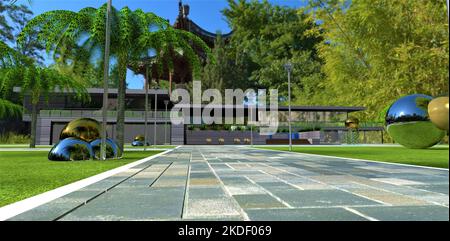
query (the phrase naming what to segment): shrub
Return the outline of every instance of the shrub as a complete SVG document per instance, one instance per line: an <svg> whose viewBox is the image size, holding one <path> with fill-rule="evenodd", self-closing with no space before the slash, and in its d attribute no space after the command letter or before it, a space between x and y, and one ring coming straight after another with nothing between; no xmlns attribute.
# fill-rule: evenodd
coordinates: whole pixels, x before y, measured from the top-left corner
<svg viewBox="0 0 450 241"><path fill-rule="evenodd" d="M2 135L0 135L0 144L26 144L30 143L30 136L28 135L18 134L11 132L9 132Z"/></svg>

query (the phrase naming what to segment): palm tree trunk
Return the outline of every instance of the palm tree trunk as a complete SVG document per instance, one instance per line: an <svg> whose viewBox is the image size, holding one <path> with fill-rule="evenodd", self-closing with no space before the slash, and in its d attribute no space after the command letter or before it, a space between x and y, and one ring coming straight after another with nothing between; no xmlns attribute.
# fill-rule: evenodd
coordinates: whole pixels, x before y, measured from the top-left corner
<svg viewBox="0 0 450 241"><path fill-rule="evenodd" d="M126 58L122 57L119 57L118 63L119 73L119 81L118 90L117 105L118 103L117 110L117 118L116 129L117 133L116 136L117 142L121 151L122 151L123 154L124 146L124 131L125 113L125 109L126 81L126 70L127 72L126 63Z"/></svg>
<svg viewBox="0 0 450 241"><path fill-rule="evenodd" d="M29 148L35 148L36 144L36 140L37 124L37 119L38 111L37 102L36 104L32 104L31 122L31 127L30 144Z"/></svg>
<svg viewBox="0 0 450 241"><path fill-rule="evenodd" d="M111 20L111 16L112 0L108 0L107 7L106 27L105 46L104 65L103 88L104 88L102 108L102 127L101 140L100 159L105 161L106 157L106 146L107 126L107 122L108 100L108 92L109 70L110 46L110 38Z"/></svg>
<svg viewBox="0 0 450 241"><path fill-rule="evenodd" d="M144 127L144 150L146 150L148 139L147 129L148 119L148 98L149 80L149 68L150 67L146 66L145 85L144 84L145 92L145 105L144 122L145 120Z"/></svg>

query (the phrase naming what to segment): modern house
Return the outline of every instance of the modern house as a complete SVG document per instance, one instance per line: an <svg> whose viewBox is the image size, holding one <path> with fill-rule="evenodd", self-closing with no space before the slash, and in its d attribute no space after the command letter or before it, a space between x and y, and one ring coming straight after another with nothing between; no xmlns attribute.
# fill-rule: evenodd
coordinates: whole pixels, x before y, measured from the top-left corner
<svg viewBox="0 0 450 241"><path fill-rule="evenodd" d="M149 92L149 107L147 132L150 144L154 144L153 137L156 131L156 144L170 144L174 145L189 144L249 144L250 139L255 144L286 144L288 139L287 126L287 106L278 106L279 124L278 133L269 136L261 135L255 126L252 130L247 124L248 116L248 108L244 112L246 122L242 125L218 125L172 124L170 118L170 111L173 105L169 100L168 90L152 89ZM75 100L73 94L63 91L55 91L47 102L43 98L38 105L39 113L37 120L37 144L43 145L54 144L58 142L60 132L65 125L72 120L84 117L102 120L101 113L103 89L87 89L92 99L88 104ZM337 144L345 142L345 137L347 130L344 126L344 122L348 117L350 113L364 110L364 107L320 106L292 106L292 120L294 144ZM131 143L135 136L144 134L144 126L145 120L144 115L145 91L141 89L128 89L126 93L125 134L125 143ZM108 136L114 138L116 134L116 119L117 89L110 89L108 113ZM382 135L383 128L375 124L360 125L359 131L363 133L375 131ZM31 122L31 108L29 96L25 96L23 121ZM19 87L14 89L16 93L20 91ZM157 101L155 112L155 97ZM236 108L235 106L222 108Z"/></svg>

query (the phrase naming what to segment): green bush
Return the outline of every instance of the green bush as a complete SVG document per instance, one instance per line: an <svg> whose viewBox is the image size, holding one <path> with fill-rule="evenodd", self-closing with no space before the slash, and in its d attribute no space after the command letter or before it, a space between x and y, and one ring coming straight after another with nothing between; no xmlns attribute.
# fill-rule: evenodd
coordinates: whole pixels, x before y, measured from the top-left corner
<svg viewBox="0 0 450 241"><path fill-rule="evenodd" d="M9 132L2 135L0 135L0 144L26 144L30 143L30 136L28 135L17 134L12 132Z"/></svg>

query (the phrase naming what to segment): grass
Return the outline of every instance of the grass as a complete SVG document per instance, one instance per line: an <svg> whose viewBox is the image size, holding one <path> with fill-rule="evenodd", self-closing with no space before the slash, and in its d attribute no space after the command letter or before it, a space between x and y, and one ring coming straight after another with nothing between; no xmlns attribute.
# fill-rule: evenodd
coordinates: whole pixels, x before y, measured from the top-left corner
<svg viewBox="0 0 450 241"><path fill-rule="evenodd" d="M98 161L98 160L89 161L67 162L54 162L47 159L48 151L36 151L31 154L25 151L1 151L0 156L0 207L32 196L33 196L56 188L106 171L129 163L158 153L161 151L149 151L143 152L139 151L125 152L123 158L119 160Z"/></svg>
<svg viewBox="0 0 450 241"><path fill-rule="evenodd" d="M388 147L382 147L376 146L372 147L362 146L338 146L340 147L332 146L316 147L300 146L292 147L294 152L314 154L330 156L344 157L377 161L397 163L444 168L449 168L449 150L448 146L440 146L427 149L408 149L408 148L392 146ZM287 151L289 147L258 147L263 149L282 150Z"/></svg>

